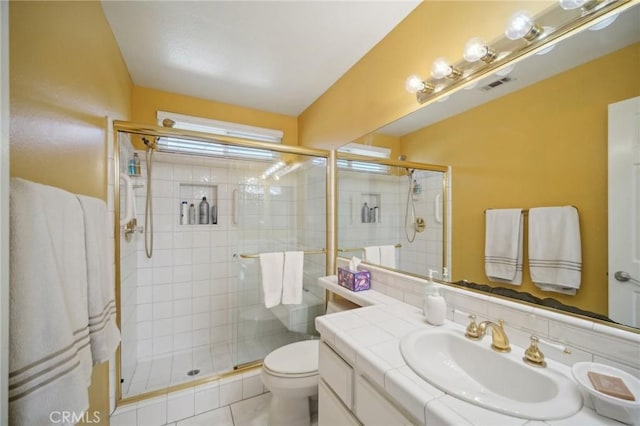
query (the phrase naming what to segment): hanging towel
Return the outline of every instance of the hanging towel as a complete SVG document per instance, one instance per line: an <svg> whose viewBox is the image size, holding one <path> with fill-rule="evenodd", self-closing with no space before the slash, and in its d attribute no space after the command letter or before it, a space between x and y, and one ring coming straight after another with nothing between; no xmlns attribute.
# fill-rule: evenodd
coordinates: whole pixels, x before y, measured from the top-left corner
<svg viewBox="0 0 640 426"><path fill-rule="evenodd" d="M84 216L84 232L86 251L87 277L88 285L88 305L89 327L92 357L94 365L107 361L117 348L120 341L120 334L115 321L116 310L115 306L114 283L110 262L107 232L111 228L107 216L107 208L105 202L96 198L78 195Z"/></svg>
<svg viewBox="0 0 640 426"><path fill-rule="evenodd" d="M14 178L10 182L10 296L9 357L9 413L10 425L38 425L50 423L49 415L54 411L80 414L88 408L88 390L92 368L88 319L87 294L87 275L83 215L78 199L72 194L60 189Z"/></svg>
<svg viewBox="0 0 640 426"><path fill-rule="evenodd" d="M396 268L396 248L392 245L388 245L379 247L380 253L380 265L391 268Z"/></svg>
<svg viewBox="0 0 640 426"><path fill-rule="evenodd" d="M270 308L280 304L282 295L283 280L284 252L273 252L271 253L262 253L259 255L262 279L262 285L265 307Z"/></svg>
<svg viewBox="0 0 640 426"><path fill-rule="evenodd" d="M529 262L532 281L542 290L574 295L580 286L581 280L581 244L578 212L576 208L572 206L533 208L529 210Z"/></svg>
<svg viewBox="0 0 640 426"><path fill-rule="evenodd" d="M485 212L485 273L490 281L507 283L517 285L522 284L523 238L523 230L522 209L490 209Z"/></svg>
<svg viewBox="0 0 640 426"><path fill-rule="evenodd" d="M364 255L365 253L364 259L366 262L379 265L380 263L380 247L378 246L371 246L367 247L364 247Z"/></svg>
<svg viewBox="0 0 640 426"><path fill-rule="evenodd" d="M300 251L288 251L284 253L284 266L282 292L282 304L302 304L303 282L303 274L304 252Z"/></svg>

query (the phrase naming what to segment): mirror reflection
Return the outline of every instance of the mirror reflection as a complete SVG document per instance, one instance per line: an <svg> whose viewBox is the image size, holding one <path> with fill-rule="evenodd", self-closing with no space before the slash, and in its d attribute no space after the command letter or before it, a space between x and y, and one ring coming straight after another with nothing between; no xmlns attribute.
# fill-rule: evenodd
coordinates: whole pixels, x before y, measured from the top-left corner
<svg viewBox="0 0 640 426"><path fill-rule="evenodd" d="M441 277L445 267L443 243L444 239L445 219L443 207L446 173L443 168L439 170L418 169L414 166L393 166L339 158L337 162L338 168L338 254L342 257L358 257L370 263L421 275L427 275L431 269Z"/></svg>
<svg viewBox="0 0 640 426"><path fill-rule="evenodd" d="M393 139L399 152L411 161L451 166L451 250L450 281L464 280L494 286L485 275L485 210L490 209L547 207L572 205L578 208L582 250L581 285L574 296L540 290L531 280L528 262L527 218L524 233L524 269L522 285L500 285L542 298L553 298L565 304L603 315L610 315L608 274L608 213L608 106L640 95L637 77L640 70L640 7L636 5L621 14L613 24L600 31L585 30L557 44L552 51L543 56L534 55L517 62L506 83L494 84L503 76L486 76L471 90L460 90L441 102L436 102L367 136L362 140ZM623 289L632 297L624 296L628 303L640 301L638 289L629 284ZM339 198L339 212L347 201ZM339 175L338 182L341 189L343 176ZM631 209L630 196L625 204ZM397 235L404 229L398 224Z"/></svg>

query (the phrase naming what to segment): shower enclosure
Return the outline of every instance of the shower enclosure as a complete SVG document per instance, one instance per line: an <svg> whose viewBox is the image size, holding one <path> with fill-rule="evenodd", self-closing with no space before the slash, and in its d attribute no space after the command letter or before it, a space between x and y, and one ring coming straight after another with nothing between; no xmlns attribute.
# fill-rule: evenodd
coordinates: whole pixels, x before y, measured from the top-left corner
<svg viewBox="0 0 640 426"><path fill-rule="evenodd" d="M260 361L275 348L298 340L315 338L314 317L324 312L324 291L317 286L317 278L327 274L327 204L328 152L224 138L214 139L210 136L194 132L148 127L143 131L128 123L116 123L118 156L115 163L119 171L130 175L136 208L136 220L125 233L120 226L116 250L119 254L119 306L122 341L120 360L121 397L125 398L191 383L195 380L214 378ZM304 290L302 303L265 309L261 288L259 253L304 250ZM127 199L124 189L116 185L116 211L125 212ZM206 223L198 223L198 207L204 196L209 206ZM196 210L196 224L181 216L184 201ZM148 165L143 138L158 146ZM136 152L141 164L138 169L128 167ZM152 257L147 257L149 241L152 235Z"/></svg>
<svg viewBox="0 0 640 426"><path fill-rule="evenodd" d="M345 258L364 257L366 247L395 246L395 258L392 265L380 263L385 266L426 277L430 269L442 274L447 265L445 261L446 219L445 211L447 167L397 161L386 161L341 154L337 159L338 203L338 255Z"/></svg>

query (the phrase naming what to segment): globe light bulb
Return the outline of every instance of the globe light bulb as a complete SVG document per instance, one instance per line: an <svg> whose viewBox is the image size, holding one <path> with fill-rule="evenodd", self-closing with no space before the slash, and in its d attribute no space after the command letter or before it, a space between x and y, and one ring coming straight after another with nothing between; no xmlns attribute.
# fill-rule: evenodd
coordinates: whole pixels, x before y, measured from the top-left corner
<svg viewBox="0 0 640 426"><path fill-rule="evenodd" d="M455 79L461 77L461 71L450 65L446 59L442 58L437 58L432 65L431 76L436 79L441 79L446 77L450 79Z"/></svg>
<svg viewBox="0 0 640 426"><path fill-rule="evenodd" d="M411 75L406 79L405 83L405 87L406 91L413 94L416 93L421 90L425 87L425 85L421 78L416 75Z"/></svg>
<svg viewBox="0 0 640 426"><path fill-rule="evenodd" d="M509 20L505 32L505 36L511 40L518 40L523 38L528 41L531 41L539 35L542 29L536 25L530 13L526 11L518 11Z"/></svg>
<svg viewBox="0 0 640 426"><path fill-rule="evenodd" d="M448 76L451 72L451 67L447 61L443 58L439 58L434 61L432 65L431 76L436 79L440 79Z"/></svg>
<svg viewBox="0 0 640 426"><path fill-rule="evenodd" d="M463 54L464 59L468 62L472 63L478 61L489 51L484 41L480 37L476 37L469 40L465 46Z"/></svg>
<svg viewBox="0 0 640 426"><path fill-rule="evenodd" d="M472 63L481 60L486 63L492 62L495 58L495 52L492 51L487 44L482 38L476 37L469 40L465 46L463 54L464 59L468 62Z"/></svg>

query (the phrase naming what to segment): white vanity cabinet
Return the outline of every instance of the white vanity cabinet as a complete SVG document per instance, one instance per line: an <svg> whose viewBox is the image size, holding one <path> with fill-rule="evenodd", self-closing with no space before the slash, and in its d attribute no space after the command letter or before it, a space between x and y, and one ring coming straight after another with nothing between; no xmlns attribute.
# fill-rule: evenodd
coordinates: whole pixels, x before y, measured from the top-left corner
<svg viewBox="0 0 640 426"><path fill-rule="evenodd" d="M358 375L356 379L355 402L355 409L357 417L365 426L387 426L391 425L398 426L410 426L416 424L408 419L384 396L363 376Z"/></svg>
<svg viewBox="0 0 640 426"><path fill-rule="evenodd" d="M356 373L351 365L333 350L327 343L321 341L319 355L319 401L318 426L353 426L362 425L369 426L410 425L417 424L408 419L383 395L364 377Z"/></svg>

